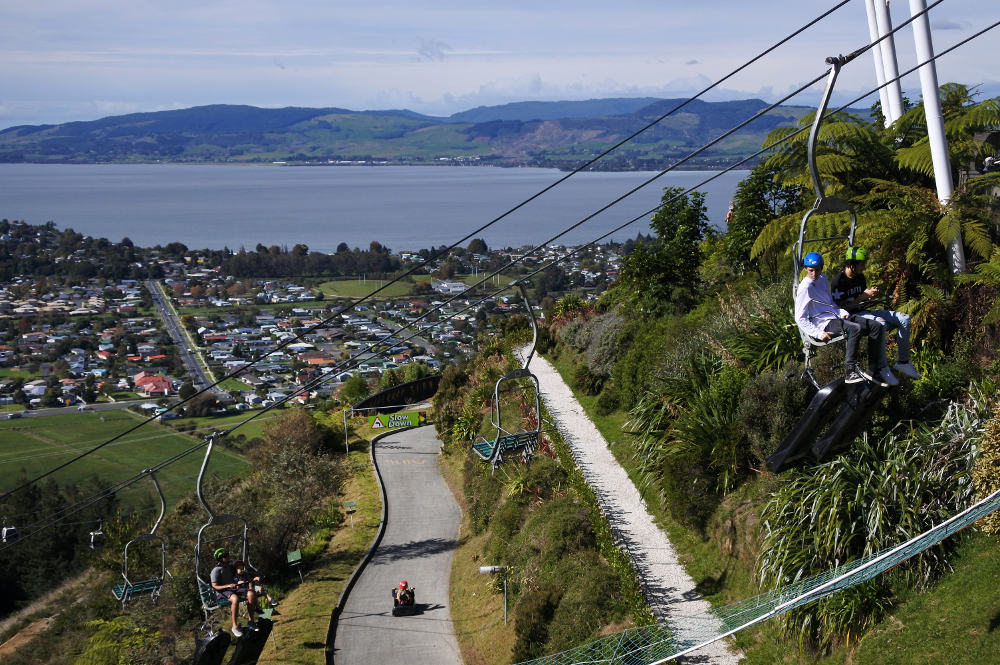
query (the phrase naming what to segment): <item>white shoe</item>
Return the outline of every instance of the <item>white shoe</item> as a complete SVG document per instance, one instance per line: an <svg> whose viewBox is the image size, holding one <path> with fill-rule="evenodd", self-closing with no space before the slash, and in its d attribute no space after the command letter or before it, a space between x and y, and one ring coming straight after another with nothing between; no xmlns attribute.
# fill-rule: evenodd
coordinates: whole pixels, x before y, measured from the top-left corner
<svg viewBox="0 0 1000 665"><path fill-rule="evenodd" d="M894 369L898 372L912 379L917 380L921 378L921 374L917 370L911 363L900 363L898 362L894 365Z"/></svg>
<svg viewBox="0 0 1000 665"><path fill-rule="evenodd" d="M885 367L880 371L879 375L882 381L883 385L888 386L899 386L899 380L894 376L889 367Z"/></svg>
<svg viewBox="0 0 1000 665"><path fill-rule="evenodd" d="M240 629L236 626L232 626L231 631L234 637L239 638L243 636L243 632L239 630Z"/></svg>

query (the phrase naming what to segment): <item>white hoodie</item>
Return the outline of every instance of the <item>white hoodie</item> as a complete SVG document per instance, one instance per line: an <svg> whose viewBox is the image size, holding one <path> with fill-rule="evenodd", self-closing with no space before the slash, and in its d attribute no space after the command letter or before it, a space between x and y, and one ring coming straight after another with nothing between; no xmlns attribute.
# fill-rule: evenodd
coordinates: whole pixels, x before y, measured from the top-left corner
<svg viewBox="0 0 1000 665"><path fill-rule="evenodd" d="M826 274L821 273L815 280L805 276L800 282L796 290L795 307L795 320L800 329L812 338L821 338L829 321L838 318L846 318L849 313L845 310L837 307L832 298Z"/></svg>

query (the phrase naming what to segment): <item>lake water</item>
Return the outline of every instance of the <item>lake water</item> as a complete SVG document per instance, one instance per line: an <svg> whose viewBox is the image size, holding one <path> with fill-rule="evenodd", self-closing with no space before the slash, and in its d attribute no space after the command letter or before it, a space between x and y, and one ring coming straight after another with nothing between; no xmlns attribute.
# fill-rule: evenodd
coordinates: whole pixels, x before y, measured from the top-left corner
<svg viewBox="0 0 1000 665"><path fill-rule="evenodd" d="M39 225L52 220L58 227L116 241L128 236L136 245L149 246L179 241L191 248L254 248L258 244L288 246L303 242L313 250L331 252L342 242L365 249L373 239L397 252L452 244L566 175L558 170L433 166L325 166L321 167L202 165L68 165L0 164L0 217ZM518 247L543 243L652 177L654 173L585 173L577 174L473 237L483 238L490 247ZM555 241L573 245L592 241L634 218L641 218L608 239L624 240L649 231L648 212L657 206L665 186L689 188L716 174L686 171L667 174ZM719 227L739 182L748 172L733 170L698 188L705 193L709 220Z"/></svg>

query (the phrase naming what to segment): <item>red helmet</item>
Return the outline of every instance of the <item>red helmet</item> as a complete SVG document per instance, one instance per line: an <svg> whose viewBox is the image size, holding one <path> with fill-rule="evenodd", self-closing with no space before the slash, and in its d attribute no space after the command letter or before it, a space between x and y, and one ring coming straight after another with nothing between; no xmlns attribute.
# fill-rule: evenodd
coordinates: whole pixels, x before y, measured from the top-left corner
<svg viewBox="0 0 1000 665"><path fill-rule="evenodd" d="M407 581L403 580L404 581L401 581L399 585L400 589L405 589L409 586L408 585Z"/></svg>

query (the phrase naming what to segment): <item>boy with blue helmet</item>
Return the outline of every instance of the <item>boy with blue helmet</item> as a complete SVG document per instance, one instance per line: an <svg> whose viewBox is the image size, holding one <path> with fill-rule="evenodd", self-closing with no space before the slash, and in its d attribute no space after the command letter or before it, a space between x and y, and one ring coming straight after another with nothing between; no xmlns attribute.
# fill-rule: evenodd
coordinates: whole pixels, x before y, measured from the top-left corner
<svg viewBox="0 0 1000 665"><path fill-rule="evenodd" d="M865 303L873 299L878 293L878 287L869 287L864 273L868 257L867 249L859 246L850 246L845 256L845 267L834 280L832 286L832 296L839 306L858 316L875 320L883 324L887 331L896 330L897 350L897 361L893 369L912 379L919 379L921 375L910 362L910 317L903 313L884 309L866 309ZM889 369L884 346L880 353L880 364L883 368L881 378L895 386L898 382Z"/></svg>
<svg viewBox="0 0 1000 665"><path fill-rule="evenodd" d="M806 275L796 288L795 309L796 324L808 336L824 342L841 333L846 336L845 355L845 383L857 383L868 379L886 386L890 385L858 369L856 358L861 334L868 336L869 367L879 375L880 369L878 362L878 350L883 347L884 331L881 325L872 320L852 317L848 311L837 306L831 295L828 281L823 273L824 261L821 253L811 252L802 257Z"/></svg>

